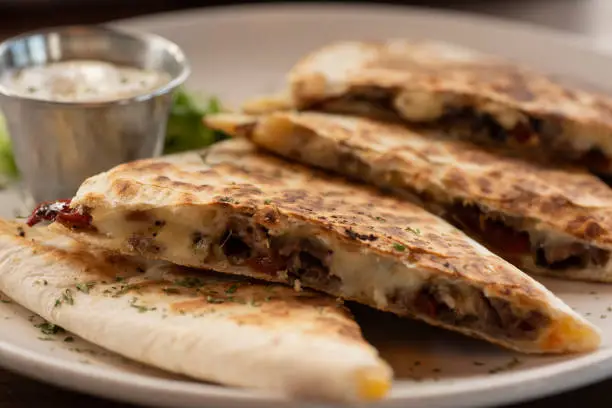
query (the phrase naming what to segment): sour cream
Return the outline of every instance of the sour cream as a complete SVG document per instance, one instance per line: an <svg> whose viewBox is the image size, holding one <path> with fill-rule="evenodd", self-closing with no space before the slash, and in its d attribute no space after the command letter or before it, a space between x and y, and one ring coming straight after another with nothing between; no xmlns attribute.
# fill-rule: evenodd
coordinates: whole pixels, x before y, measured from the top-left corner
<svg viewBox="0 0 612 408"><path fill-rule="evenodd" d="M169 81L170 77L166 73L116 65L108 62L92 60L72 60L25 68L15 72L6 74L0 81L3 86L18 95L43 100L69 102L99 102L133 97L147 93Z"/></svg>

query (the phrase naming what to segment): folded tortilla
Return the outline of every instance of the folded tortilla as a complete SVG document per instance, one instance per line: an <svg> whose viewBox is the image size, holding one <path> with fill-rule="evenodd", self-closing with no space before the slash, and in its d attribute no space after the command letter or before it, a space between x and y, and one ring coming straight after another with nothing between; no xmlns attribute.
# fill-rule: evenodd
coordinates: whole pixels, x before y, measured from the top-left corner
<svg viewBox="0 0 612 408"><path fill-rule="evenodd" d="M246 140L232 140L218 144L199 154L191 153L124 164L85 181L70 205L61 203L43 205L33 214L33 218L55 214L57 228L73 228L78 239L128 254L138 254L175 263L292 284L297 288L307 287L470 335L525 352L554 353L591 350L599 345L598 331L540 284L439 218L406 201L382 195L372 188L355 185L296 164L291 164L258 151Z"/></svg>
<svg viewBox="0 0 612 408"><path fill-rule="evenodd" d="M607 176L612 175L612 98L570 87L556 79L492 56L454 45L430 41L390 40L380 43L346 42L335 43L317 50L306 56L291 69L288 78L288 98L266 98L245 105L251 113L274 109L284 105L335 112L399 119L414 123L430 123L472 140L507 145L522 151L533 151L585 165L594 172Z"/></svg>
<svg viewBox="0 0 612 408"><path fill-rule="evenodd" d="M391 369L378 356L376 350L363 339L359 328L348 311L333 298L309 291L297 292L287 286L251 281L240 277L184 268L161 262L150 262L86 246L65 235L43 227L29 228L22 224L0 220L0 290L20 304L56 324L93 343L129 358L172 372L227 385L272 391L293 398L346 402L380 399L385 395L391 384Z"/></svg>
<svg viewBox="0 0 612 408"><path fill-rule="evenodd" d="M440 133L357 117L308 112L281 112L259 117L235 114L214 115L207 118L208 125L234 135L246 136L259 145L288 158L329 170L382 188L416 201L432 212L445 218L485 244L492 250L526 271L564 278L612 282L612 190L594 175L574 167L545 165L514 155L512 151L482 147L447 137Z"/></svg>

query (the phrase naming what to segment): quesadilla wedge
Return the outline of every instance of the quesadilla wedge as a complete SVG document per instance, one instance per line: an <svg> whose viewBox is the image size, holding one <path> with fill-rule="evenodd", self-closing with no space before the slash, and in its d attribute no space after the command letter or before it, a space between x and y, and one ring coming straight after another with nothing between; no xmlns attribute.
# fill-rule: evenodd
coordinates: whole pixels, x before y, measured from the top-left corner
<svg viewBox="0 0 612 408"><path fill-rule="evenodd" d="M248 280L240 277L184 268L161 262L154 263L86 246L65 235L46 228L27 228L22 224L0 220L0 290L18 303L47 319L89 341L129 358L172 372L227 385L273 391L292 398L350 402L382 398L390 387L392 370L379 358L375 349L364 341L359 328L348 311L333 298L310 291L297 292L286 286Z"/></svg>
<svg viewBox="0 0 612 408"><path fill-rule="evenodd" d="M258 145L289 158L332 171L382 188L416 201L430 211L446 219L486 244L492 250L526 271L566 278L612 282L612 190L594 175L577 168L545 166L514 155L511 151L487 148L447 137L438 133L363 118L311 112L281 112L256 118L237 114L223 114L207 118L208 125L234 135L246 136Z"/></svg>
<svg viewBox="0 0 612 408"><path fill-rule="evenodd" d="M315 51L304 58L293 67L288 76L290 101L298 108L373 116L380 118L398 118L409 122L434 124L471 140L507 145L523 151L534 151L581 164L604 176L612 176L612 101L609 97L570 87L553 78L495 57L454 45L430 41L391 40L379 43L347 42L335 43ZM249 110L276 109L285 98L273 98L246 105Z"/></svg>
<svg viewBox="0 0 612 408"><path fill-rule="evenodd" d="M550 353L592 350L599 344L599 332L540 284L439 218L408 202L381 195L375 189L355 185L296 164L291 164L259 152L246 140L237 139L218 144L206 151L124 164L85 181L70 204L47 204L35 211L31 224L39 217L55 218L58 228L72 228L79 239L128 254L138 254L175 263L292 284L297 289L307 287L460 332L521 351Z"/></svg>

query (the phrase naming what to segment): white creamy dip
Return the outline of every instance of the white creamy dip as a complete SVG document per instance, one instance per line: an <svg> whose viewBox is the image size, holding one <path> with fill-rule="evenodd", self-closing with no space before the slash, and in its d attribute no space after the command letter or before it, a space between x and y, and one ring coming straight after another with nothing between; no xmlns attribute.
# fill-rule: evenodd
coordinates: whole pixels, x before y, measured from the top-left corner
<svg viewBox="0 0 612 408"><path fill-rule="evenodd" d="M108 62L91 60L72 60L25 68L5 75L0 80L0 84L14 93L21 96L52 101L75 102L99 102L132 97L147 93L169 81L170 77L166 73L116 65Z"/></svg>

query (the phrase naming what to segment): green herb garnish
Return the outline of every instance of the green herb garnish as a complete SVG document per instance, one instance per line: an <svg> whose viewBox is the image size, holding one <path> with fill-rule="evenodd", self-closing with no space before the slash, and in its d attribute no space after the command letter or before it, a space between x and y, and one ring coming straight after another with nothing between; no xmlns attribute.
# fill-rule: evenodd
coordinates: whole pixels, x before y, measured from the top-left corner
<svg viewBox="0 0 612 408"><path fill-rule="evenodd" d="M66 289L60 298L56 299L54 307L59 307L63 304L65 303L69 305L73 305L74 301L73 294L71 289Z"/></svg>
<svg viewBox="0 0 612 408"><path fill-rule="evenodd" d="M406 227L405 230L410 232L416 235L420 235L421 233L420 229L418 228Z"/></svg>
<svg viewBox="0 0 612 408"><path fill-rule="evenodd" d="M51 323L47 322L42 322L44 323L36 324L35 327L39 329L40 329L41 332L46 335L54 335L56 334L65 332L65 330L61 327Z"/></svg>
<svg viewBox="0 0 612 408"><path fill-rule="evenodd" d="M133 298L130 302L130 306L133 308L137 309L139 313L144 313L150 311L154 311L158 309L155 307L148 307L144 305L141 305L137 304L138 298Z"/></svg>
<svg viewBox="0 0 612 408"><path fill-rule="evenodd" d="M0 113L0 175L9 180L14 179L18 177L18 172L13 153L12 146L9 136L8 131L4 117Z"/></svg>
<svg viewBox="0 0 612 408"><path fill-rule="evenodd" d="M403 245L398 243L394 243L393 246L394 249L400 252L401 252L405 251L406 247Z"/></svg>
<svg viewBox="0 0 612 408"><path fill-rule="evenodd" d="M92 281L89 282L76 284L76 289L84 293L89 294L90 290L96 285L96 282Z"/></svg>
<svg viewBox="0 0 612 408"><path fill-rule="evenodd" d="M182 151L198 149L208 146L218 141L228 138L228 136L221 132L213 130L204 125L203 119L206 115L218 113L222 111L219 101L214 97L203 103L197 100L197 97L192 94L188 93L183 89L178 89L175 93L173 106L172 106L167 126L164 153L174 153Z"/></svg>
<svg viewBox="0 0 612 408"><path fill-rule="evenodd" d="M228 288L225 292L225 293L230 294L232 294L236 292L239 286L238 284L234 284Z"/></svg>

